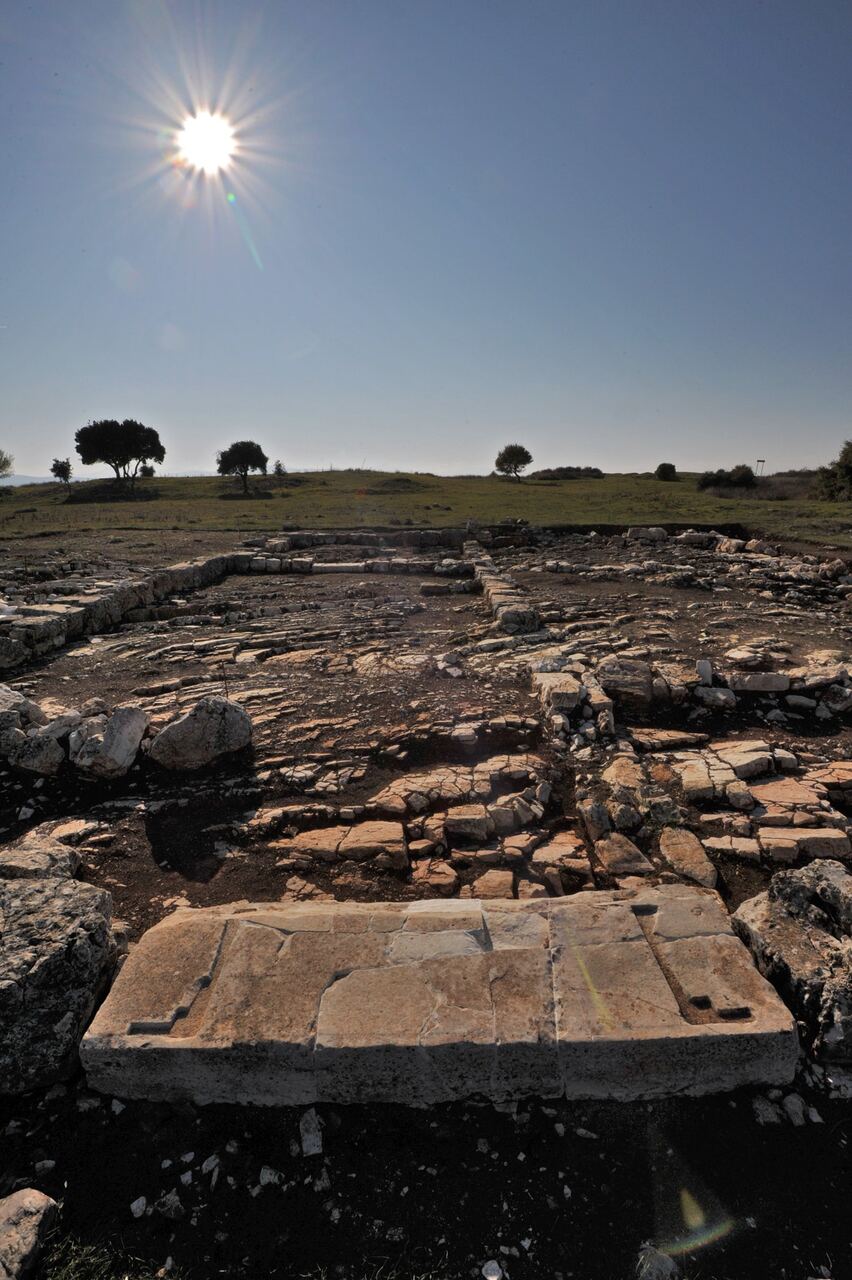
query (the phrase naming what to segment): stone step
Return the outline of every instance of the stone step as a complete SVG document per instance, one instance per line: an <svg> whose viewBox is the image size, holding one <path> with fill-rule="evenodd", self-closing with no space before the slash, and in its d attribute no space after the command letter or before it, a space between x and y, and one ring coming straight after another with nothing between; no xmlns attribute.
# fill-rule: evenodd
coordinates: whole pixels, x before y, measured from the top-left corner
<svg viewBox="0 0 852 1280"><path fill-rule="evenodd" d="M414 903L240 904L177 912L145 934L128 959L82 1044L81 1055L91 1086L119 1097L269 1105L305 1104L317 1101L422 1105L478 1096L500 1102L526 1096L633 1099L724 1091L749 1084L782 1084L792 1079L799 1045L790 1015L732 931L726 911L715 892L678 884L649 889L588 892L564 899L423 901Z"/></svg>

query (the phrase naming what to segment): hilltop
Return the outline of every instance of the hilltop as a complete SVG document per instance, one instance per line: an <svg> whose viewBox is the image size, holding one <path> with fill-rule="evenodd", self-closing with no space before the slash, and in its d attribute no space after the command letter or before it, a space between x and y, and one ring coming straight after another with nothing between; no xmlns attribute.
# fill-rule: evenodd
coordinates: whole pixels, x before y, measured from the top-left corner
<svg viewBox="0 0 852 1280"><path fill-rule="evenodd" d="M493 476L454 476L365 470L299 472L254 480L251 497L243 498L234 482L217 477L157 477L139 482L134 497L115 502L113 485L105 480L75 481L68 489L57 483L8 486L0 495L0 535L7 539L120 530L261 532L289 527L443 526L464 524L468 519L490 523L515 518L538 524L594 525L665 524L741 525L755 533L812 543L852 547L852 523L848 503L811 500L770 480L756 490L730 497L697 489L697 474L682 474L676 482L662 482L646 474L609 474L599 478L555 480L530 477L517 482Z"/></svg>

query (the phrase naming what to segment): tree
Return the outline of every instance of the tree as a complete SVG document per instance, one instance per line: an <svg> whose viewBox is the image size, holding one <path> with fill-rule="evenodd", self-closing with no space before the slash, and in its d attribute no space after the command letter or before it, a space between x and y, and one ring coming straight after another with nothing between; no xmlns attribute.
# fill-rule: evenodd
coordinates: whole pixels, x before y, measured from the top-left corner
<svg viewBox="0 0 852 1280"><path fill-rule="evenodd" d="M273 473L278 478L283 478L287 473L286 468L279 458L276 460L273 466Z"/></svg>
<svg viewBox="0 0 852 1280"><path fill-rule="evenodd" d="M142 478L152 478L155 474L155 468L151 465L146 463L139 467L139 476Z"/></svg>
<svg viewBox="0 0 852 1280"><path fill-rule="evenodd" d="M217 454L217 470L220 475L237 475L241 476L244 494L248 492L247 478L250 471L256 471L266 475L269 460L258 443L251 441L239 441L233 443L226 449Z"/></svg>
<svg viewBox="0 0 852 1280"><path fill-rule="evenodd" d="M153 462L163 463L165 452L157 431L134 420L127 419L120 422L113 420L101 420L92 422L77 431L75 437L76 449L84 465L103 463L112 468L117 482L128 484L132 490L141 467L145 464Z"/></svg>
<svg viewBox="0 0 852 1280"><path fill-rule="evenodd" d="M4 479L13 476L14 472L14 457L3 449L0 449L0 479Z"/></svg>
<svg viewBox="0 0 852 1280"><path fill-rule="evenodd" d="M675 465L669 462L661 462L657 467L654 474L657 479L663 481L673 481L677 480L677 471Z"/></svg>
<svg viewBox="0 0 852 1280"><path fill-rule="evenodd" d="M499 452L495 461L495 469L501 474L512 477L516 480L520 481L520 472L532 463L532 454L522 445L513 443L507 445Z"/></svg>
<svg viewBox="0 0 852 1280"><path fill-rule="evenodd" d="M51 475L57 480L66 485L70 484L72 472L72 465L69 458L62 459L54 458L50 470Z"/></svg>
<svg viewBox="0 0 852 1280"><path fill-rule="evenodd" d="M852 497L852 440L847 440L844 445L837 459L832 462L829 466L820 468L818 472L818 491L821 496L831 500L838 500L849 501Z"/></svg>

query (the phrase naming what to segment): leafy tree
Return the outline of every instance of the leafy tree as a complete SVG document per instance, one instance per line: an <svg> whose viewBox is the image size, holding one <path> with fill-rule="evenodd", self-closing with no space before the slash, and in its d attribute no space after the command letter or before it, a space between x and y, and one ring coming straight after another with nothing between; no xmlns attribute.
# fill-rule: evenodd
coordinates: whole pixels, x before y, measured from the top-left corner
<svg viewBox="0 0 852 1280"><path fill-rule="evenodd" d="M495 461L495 468L501 475L510 476L519 481L521 471L531 464L533 455L522 445L513 443L507 445L499 452Z"/></svg>
<svg viewBox="0 0 852 1280"><path fill-rule="evenodd" d="M248 475L251 470L266 474L269 459L258 443L251 441L239 441L233 443L226 449L217 454L217 470L220 475L238 475L242 478L243 492L248 493Z"/></svg>
<svg viewBox="0 0 852 1280"><path fill-rule="evenodd" d="M849 501L852 497L852 441L847 439L837 459L828 466L818 469L817 487L820 496L833 500Z"/></svg>
<svg viewBox="0 0 852 1280"><path fill-rule="evenodd" d="M139 467L139 476L142 478L152 478L155 474L155 470L153 466L147 463L144 464Z"/></svg>
<svg viewBox="0 0 852 1280"><path fill-rule="evenodd" d="M54 457L50 470L51 475L57 480L66 485L70 484L72 472L72 466L70 458L60 459Z"/></svg>
<svg viewBox="0 0 852 1280"><path fill-rule="evenodd" d="M129 484L132 489L142 466L154 462L162 463L166 453L157 431L134 420L127 419L121 422L114 420L101 420L92 422L77 431L75 436L76 450L85 466L103 462L114 470L117 482Z"/></svg>
<svg viewBox="0 0 852 1280"><path fill-rule="evenodd" d="M654 474L657 479L663 481L676 481L678 477L675 465L669 462L661 462L657 467Z"/></svg>
<svg viewBox="0 0 852 1280"><path fill-rule="evenodd" d="M0 449L0 479L11 477L14 473L14 457L3 449Z"/></svg>
<svg viewBox="0 0 852 1280"><path fill-rule="evenodd" d="M286 476L287 472L286 468L280 459L276 459L273 468L273 472L276 477L279 478Z"/></svg>

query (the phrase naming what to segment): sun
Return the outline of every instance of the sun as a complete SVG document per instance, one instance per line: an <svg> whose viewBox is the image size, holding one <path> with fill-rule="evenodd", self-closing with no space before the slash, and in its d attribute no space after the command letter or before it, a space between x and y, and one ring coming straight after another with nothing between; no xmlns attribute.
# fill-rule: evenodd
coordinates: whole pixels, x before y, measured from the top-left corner
<svg viewBox="0 0 852 1280"><path fill-rule="evenodd" d="M204 110L186 118L177 135L178 158L193 168L210 176L228 167L234 153L235 139L233 127L225 116Z"/></svg>

